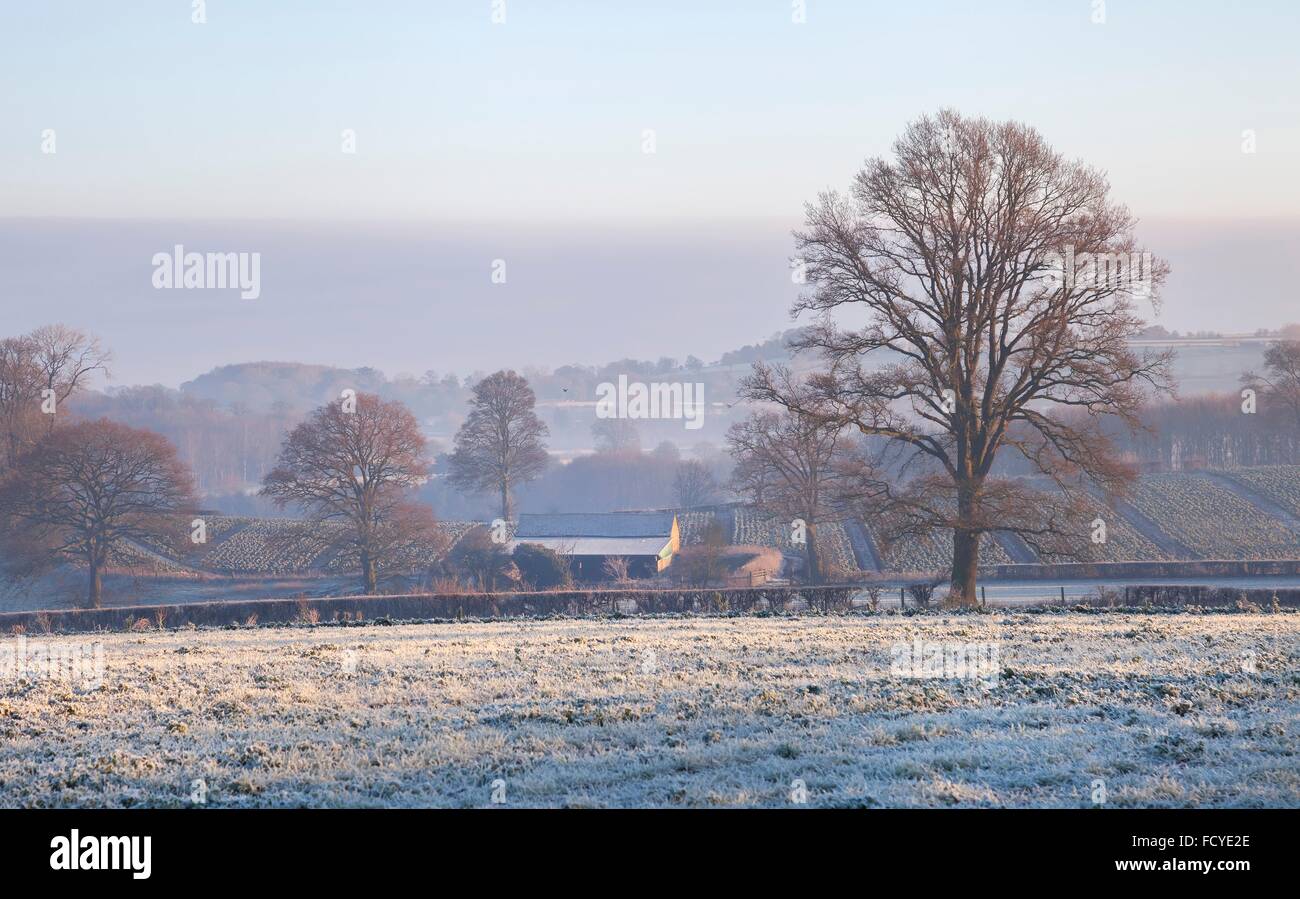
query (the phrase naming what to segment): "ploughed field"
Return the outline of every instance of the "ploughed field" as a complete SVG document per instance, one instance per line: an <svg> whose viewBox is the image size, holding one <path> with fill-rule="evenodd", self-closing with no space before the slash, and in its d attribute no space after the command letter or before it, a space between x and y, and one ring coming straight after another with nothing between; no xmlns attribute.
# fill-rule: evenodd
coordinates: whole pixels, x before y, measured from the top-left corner
<svg viewBox="0 0 1300 899"><path fill-rule="evenodd" d="M1005 564L1014 561L1091 561L1098 562L1218 559L1300 559L1300 466L1276 466L1212 472L1180 472L1141 476L1129 501L1112 510L1099 501L1085 513L1080 531L1088 533L1097 517L1106 522L1106 542L1081 541L1076 557L1039 559L1028 546L1013 546L1004 534L984 539L981 550L982 564ZM356 560L341 524L316 525L292 520L214 517L206 519L208 540L204 545L185 545L182 550L158 545L122 545L113 562L119 570L146 575L345 575L354 570ZM885 545L870 520L821 522L816 531L823 561L831 572L851 576L860 571L914 572L942 569L951 563L952 537L950 531ZM719 523L732 544L769 546L795 555L790 524L739 505L713 510L678 511L684 544L700 543L712 523ZM391 574L426 570L438 555L433 548L412 543L391 566ZM442 522L445 543L453 544L475 526L476 522Z"/></svg>
<svg viewBox="0 0 1300 899"><path fill-rule="evenodd" d="M1300 758L1296 754L1300 701L1300 614L1023 613L523 621L162 631L101 635L104 662L100 683L0 674L0 806L215 806L788 806L802 801L811 806L1300 806ZM27 635L27 649L77 638Z"/></svg>

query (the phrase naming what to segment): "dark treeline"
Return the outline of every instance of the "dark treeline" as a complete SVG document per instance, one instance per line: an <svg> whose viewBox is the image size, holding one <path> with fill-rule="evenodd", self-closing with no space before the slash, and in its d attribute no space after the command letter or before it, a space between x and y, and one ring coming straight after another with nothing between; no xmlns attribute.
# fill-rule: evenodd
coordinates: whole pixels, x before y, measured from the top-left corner
<svg viewBox="0 0 1300 899"><path fill-rule="evenodd" d="M1106 429L1123 458L1143 472L1153 472L1203 468L1227 468L1237 466L1300 465L1300 424L1272 395L1260 394L1254 413L1243 411L1244 398L1238 394L1205 394L1150 404L1141 413L1144 430L1130 432L1113 421ZM1027 474L1029 465L1009 454L998 466L1001 473L1010 475Z"/></svg>
<svg viewBox="0 0 1300 899"><path fill-rule="evenodd" d="M1186 398L1149 407L1142 417L1150 432L1130 436L1116 434L1117 443L1145 470L1165 470L1186 468L1300 464L1300 430L1283 407L1271 407L1269 396L1261 396L1255 412L1243 412L1243 397L1236 394L1213 394Z"/></svg>

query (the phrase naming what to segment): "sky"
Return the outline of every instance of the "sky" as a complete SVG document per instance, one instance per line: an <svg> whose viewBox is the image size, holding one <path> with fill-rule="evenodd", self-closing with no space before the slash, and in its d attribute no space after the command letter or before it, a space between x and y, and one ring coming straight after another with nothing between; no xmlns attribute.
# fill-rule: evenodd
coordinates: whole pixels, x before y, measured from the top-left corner
<svg viewBox="0 0 1300 899"><path fill-rule="evenodd" d="M418 372L606 361L625 356L710 357L788 327L790 231L819 191L845 187L866 158L884 154L908 122L942 107L1034 125L1061 152L1107 171L1117 198L1141 219L1139 236L1174 266L1158 321L1171 329L1253 330L1300 318L1293 286L1300 271L1300 4L1136 1L982 2L533 2L491 2L206 2L201 24L188 0L104 4L50 0L0 6L0 295L8 334L56 319L97 332L115 352L117 381L177 384L219 363L271 358ZM260 252L263 293L253 301L227 290L155 291L151 258L179 243L196 252ZM498 260L505 260L505 284L491 281Z"/></svg>

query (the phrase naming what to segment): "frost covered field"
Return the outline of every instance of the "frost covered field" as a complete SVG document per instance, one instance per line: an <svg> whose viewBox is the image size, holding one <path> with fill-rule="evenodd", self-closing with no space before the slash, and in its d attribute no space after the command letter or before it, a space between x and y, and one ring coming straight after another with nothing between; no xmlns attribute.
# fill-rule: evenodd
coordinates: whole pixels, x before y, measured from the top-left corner
<svg viewBox="0 0 1300 899"><path fill-rule="evenodd" d="M804 798L809 806L1090 806L1095 796L1114 806L1300 806L1300 760L1295 739L1300 706L1300 614L1091 614L1039 614L509 621L477 623L179 631L102 635L105 669L100 687L25 677L0 681L0 804L5 806L254 805L509 806L786 806ZM908 677L897 648L917 640L945 648L974 646L997 662L990 678Z"/></svg>

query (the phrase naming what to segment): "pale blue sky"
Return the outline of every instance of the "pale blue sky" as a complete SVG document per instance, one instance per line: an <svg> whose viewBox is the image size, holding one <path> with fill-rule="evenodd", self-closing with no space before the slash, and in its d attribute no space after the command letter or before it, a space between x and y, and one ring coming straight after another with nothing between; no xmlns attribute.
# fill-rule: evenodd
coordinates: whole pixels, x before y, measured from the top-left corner
<svg viewBox="0 0 1300 899"><path fill-rule="evenodd" d="M793 25L789 0L608 3L506 0L507 24L491 25L491 0L395 2L207 2L207 25L192 25L188 0L93 2L7 3L0 17L0 105L5 111L0 176L9 215L378 219L528 221L788 216L820 188L844 184L865 156L884 152L908 119L943 106L1036 125L1059 149L1109 170L1119 195L1144 217L1286 216L1300 209L1300 4L1109 0L1104 25L1091 24L1092 0L956 3L807 1L807 24ZM39 154L39 135L47 127L58 133L57 157ZM357 131L358 153L348 157L339 150L341 129ZM1259 153L1241 154L1241 131L1256 129ZM644 128L655 129L658 153L640 153Z"/></svg>
<svg viewBox="0 0 1300 899"><path fill-rule="evenodd" d="M1092 25L1093 0L943 3L806 1L807 24L792 24L790 0L611 2L506 1L507 24L491 24L492 1L207 2L207 25L192 24L190 0L45 1L0 4L0 287L9 333L56 318L97 331L118 352L120 379L177 383L221 362L272 358L423 371L693 354L708 358L789 325L788 233L818 190L845 186L866 157L884 153L909 120L942 107L1034 124L1058 150L1109 171L1115 194L1144 221L1141 236L1174 265L1161 324L1182 329L1270 327L1297 317L1294 286L1300 276L1300 4L1108 0L1105 25ZM148 259L180 241L196 249L262 251L263 296L251 307L209 290L191 294L151 291ZM491 258L512 259L508 290L487 283ZM341 130L356 130L357 154L340 152ZM56 131L57 154L41 153L42 130ZM1257 153L1241 153L1243 129L1256 131ZM642 129L654 129L658 152L642 153Z"/></svg>

